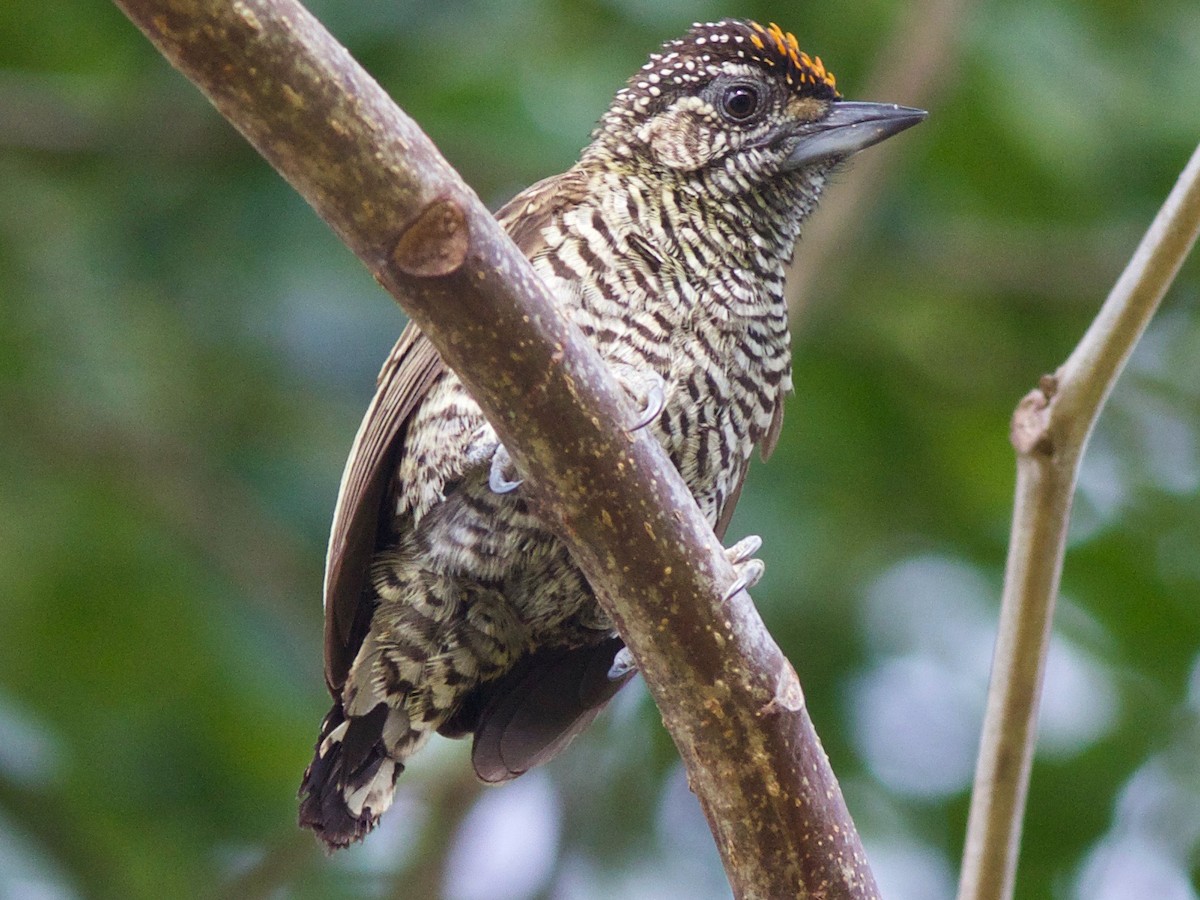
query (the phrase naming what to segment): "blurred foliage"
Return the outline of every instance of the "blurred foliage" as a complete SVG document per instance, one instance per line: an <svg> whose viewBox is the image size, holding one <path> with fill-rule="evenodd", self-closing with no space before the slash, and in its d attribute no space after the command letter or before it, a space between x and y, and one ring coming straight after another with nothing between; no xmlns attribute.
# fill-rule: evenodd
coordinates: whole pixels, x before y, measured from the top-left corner
<svg viewBox="0 0 1200 900"><path fill-rule="evenodd" d="M460 743L437 742L405 776L396 806L367 844L327 860L295 825L295 790L326 704L321 678L319 593L325 536L344 455L403 315L304 204L110 4L49 2L0 4L0 893L0 897L92 897L720 898L728 894L710 839L644 688L630 688L563 759L509 787L479 794ZM869 214L819 276L796 332L796 386L778 455L753 472L730 536L761 532L769 572L754 596L791 659L889 898L952 896L1004 560L1014 472L1006 425L1015 401L1064 358L1083 331L1200 136L1200 20L1193 0L1134 5L1098 0L993 0L964 7L952 67L940 74L934 97L869 97L930 105L929 122L873 153L895 154L892 178L873 195ZM1119 386L1096 432L1081 479L1032 788L1018 896L1196 898L1200 856L1200 262L1190 261ZM657 45L696 19L732 14L780 21L832 67L846 96L856 97L906 8L887 0L818 8L812 4L529 0L442 3L322 0L311 8L420 123L489 204L570 164L614 91Z"/></svg>

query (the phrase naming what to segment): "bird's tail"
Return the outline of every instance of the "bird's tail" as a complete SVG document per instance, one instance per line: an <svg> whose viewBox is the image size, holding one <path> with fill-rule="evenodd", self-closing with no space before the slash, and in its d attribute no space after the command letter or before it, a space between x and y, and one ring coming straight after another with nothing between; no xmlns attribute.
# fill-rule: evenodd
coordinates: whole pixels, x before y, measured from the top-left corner
<svg viewBox="0 0 1200 900"><path fill-rule="evenodd" d="M403 763L392 756L385 747L384 732L390 712L386 704L380 703L364 716L347 717L340 700L336 700L322 724L313 760L305 772L300 790L299 824L311 829L330 850L344 847L364 837L375 825L391 804L396 779L404 768Z"/></svg>

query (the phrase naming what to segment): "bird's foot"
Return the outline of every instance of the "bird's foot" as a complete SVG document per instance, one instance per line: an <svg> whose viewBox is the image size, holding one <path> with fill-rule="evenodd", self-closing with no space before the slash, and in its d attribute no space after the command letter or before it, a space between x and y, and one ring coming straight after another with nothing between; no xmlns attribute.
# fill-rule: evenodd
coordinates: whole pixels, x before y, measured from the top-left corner
<svg viewBox="0 0 1200 900"><path fill-rule="evenodd" d="M756 535L749 535L725 550L725 556L734 568L736 577L734 581L726 592L723 599L728 603L739 591L751 588L758 583L765 571L765 565L762 560L752 557L762 547L762 539Z"/></svg>
<svg viewBox="0 0 1200 900"><path fill-rule="evenodd" d="M491 462L488 481L490 489L495 493L500 494L511 493L523 483L523 479L510 479L506 472L512 468L512 460L505 446L501 443L496 445Z"/></svg>
<svg viewBox="0 0 1200 900"><path fill-rule="evenodd" d="M762 560L752 557L762 547L762 538L756 535L749 535L724 551L726 558L735 569L736 579L724 595L723 602L729 602L740 590L752 588L758 583L765 571L765 565ZM636 663L628 647L622 647L614 657L607 674L609 681L617 681L636 669Z"/></svg>

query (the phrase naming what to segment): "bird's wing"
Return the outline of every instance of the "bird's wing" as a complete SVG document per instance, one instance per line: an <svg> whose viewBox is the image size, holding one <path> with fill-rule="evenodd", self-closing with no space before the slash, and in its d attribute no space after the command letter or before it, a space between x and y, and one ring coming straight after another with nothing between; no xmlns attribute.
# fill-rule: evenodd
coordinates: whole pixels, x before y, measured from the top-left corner
<svg viewBox="0 0 1200 900"><path fill-rule="evenodd" d="M433 385L448 371L435 348L412 322L405 329L379 373L376 392L359 427L344 470L335 509L327 555L324 588L325 630L325 678L330 691L337 697L370 625L375 603L369 589L370 563L389 531L396 500L394 478L399 462L398 455L408 423ZM542 181L516 196L496 216L528 258L532 258L544 248L542 231L556 204L578 195L582 186L570 173Z"/></svg>
<svg viewBox="0 0 1200 900"><path fill-rule="evenodd" d="M335 509L327 555L324 591L325 621L325 673L327 686L338 697L354 658L369 628L373 605L368 589L370 566L378 544L386 497L397 466L396 458L408 420L445 368L435 348L412 322L405 329L379 373L376 392L359 427L344 470Z"/></svg>
<svg viewBox="0 0 1200 900"><path fill-rule="evenodd" d="M516 195L496 213L496 218L525 256L530 259L534 258L546 247L544 230L555 212L576 204L584 197L587 183L577 170L573 169L563 174L544 179Z"/></svg>

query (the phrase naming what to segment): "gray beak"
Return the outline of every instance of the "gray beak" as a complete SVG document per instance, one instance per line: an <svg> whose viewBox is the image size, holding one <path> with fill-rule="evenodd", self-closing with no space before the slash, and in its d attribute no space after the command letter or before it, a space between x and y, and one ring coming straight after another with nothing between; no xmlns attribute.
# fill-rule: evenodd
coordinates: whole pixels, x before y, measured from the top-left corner
<svg viewBox="0 0 1200 900"><path fill-rule="evenodd" d="M892 104L867 102L834 101L829 114L822 120L806 126L791 140L796 142L783 168L795 169L823 160L841 160L865 148L880 142L924 120L928 115L926 111Z"/></svg>

